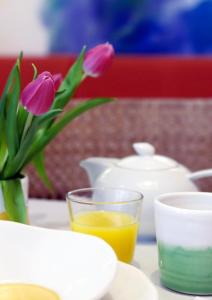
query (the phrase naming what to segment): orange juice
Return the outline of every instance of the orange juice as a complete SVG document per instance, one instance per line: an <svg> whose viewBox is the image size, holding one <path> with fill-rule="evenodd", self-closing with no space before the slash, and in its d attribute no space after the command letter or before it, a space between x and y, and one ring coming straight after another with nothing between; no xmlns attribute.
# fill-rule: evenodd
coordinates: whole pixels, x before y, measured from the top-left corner
<svg viewBox="0 0 212 300"><path fill-rule="evenodd" d="M0 220L9 220L9 219L6 212L1 212L0 215Z"/></svg>
<svg viewBox="0 0 212 300"><path fill-rule="evenodd" d="M101 238L111 245L115 252L119 260L123 261L128 263L132 261L137 235L138 227L137 223L132 216L124 213L107 211L93 211L79 214L75 216L74 221L71 222L71 226L73 231L94 235Z"/></svg>
<svg viewBox="0 0 212 300"><path fill-rule="evenodd" d="M6 212L1 212L0 215L0 220L8 220L6 221L10 220L10 219L7 214ZM28 211L27 209L27 219L26 223L29 224L29 220Z"/></svg>

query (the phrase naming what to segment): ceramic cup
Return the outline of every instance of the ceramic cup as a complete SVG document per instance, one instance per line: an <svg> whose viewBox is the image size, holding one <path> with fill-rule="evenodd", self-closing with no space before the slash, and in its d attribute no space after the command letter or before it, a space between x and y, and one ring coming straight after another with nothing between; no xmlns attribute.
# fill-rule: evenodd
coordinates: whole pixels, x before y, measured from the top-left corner
<svg viewBox="0 0 212 300"><path fill-rule="evenodd" d="M177 291L190 294L207 295L212 294L212 193L192 192L186 192L184 193L178 193L164 194L158 197L155 201L155 211L156 235L158 246L160 275L162 284L171 289Z"/></svg>

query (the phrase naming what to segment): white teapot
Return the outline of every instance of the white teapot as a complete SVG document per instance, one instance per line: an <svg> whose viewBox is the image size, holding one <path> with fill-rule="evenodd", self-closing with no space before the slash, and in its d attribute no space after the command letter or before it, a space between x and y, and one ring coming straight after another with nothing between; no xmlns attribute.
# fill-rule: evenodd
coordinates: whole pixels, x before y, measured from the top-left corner
<svg viewBox="0 0 212 300"><path fill-rule="evenodd" d="M155 149L151 144L145 143L134 143L133 147L137 155L130 156L122 159L109 158L93 157L83 160L80 164L87 172L91 185L95 187L120 187L139 191L144 195L141 219L141 225L139 235L139 239L155 239L154 213L153 208L153 202L156 196L164 193L186 191L198 191L198 187L192 181L200 178L212 176L212 169L203 170L192 173L184 166L172 159L161 155L155 155Z"/></svg>

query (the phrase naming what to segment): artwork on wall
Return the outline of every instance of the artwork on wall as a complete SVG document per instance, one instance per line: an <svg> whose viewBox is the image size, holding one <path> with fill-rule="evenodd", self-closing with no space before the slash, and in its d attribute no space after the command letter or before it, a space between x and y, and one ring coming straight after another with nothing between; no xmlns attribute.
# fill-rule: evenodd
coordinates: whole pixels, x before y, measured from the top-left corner
<svg viewBox="0 0 212 300"><path fill-rule="evenodd" d="M13 54L22 49L29 54L64 53L77 53L85 43L89 48L101 42L109 41L115 46L116 52L120 53L135 54L177 54L187 55L192 54L208 54L212 53L212 0L206 0L88 0L0 0L0 54Z"/></svg>

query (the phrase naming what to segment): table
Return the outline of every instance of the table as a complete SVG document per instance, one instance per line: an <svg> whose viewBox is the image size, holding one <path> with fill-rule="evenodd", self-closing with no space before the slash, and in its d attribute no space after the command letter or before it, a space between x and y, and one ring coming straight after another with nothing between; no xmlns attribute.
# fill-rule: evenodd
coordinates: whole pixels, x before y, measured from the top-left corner
<svg viewBox="0 0 212 300"><path fill-rule="evenodd" d="M135 260L133 263L136 267L140 268L150 279L154 283L158 290L159 296L159 300L201 300L206 300L212 299L212 297L197 297L176 293L165 288L161 286L159 278L158 267L158 260L156 244L152 243L153 244L137 244L135 254ZM69 218L67 204L63 201L58 201L34 199L29 199L29 215L31 224L37 226L58 229L62 229L69 230Z"/></svg>

